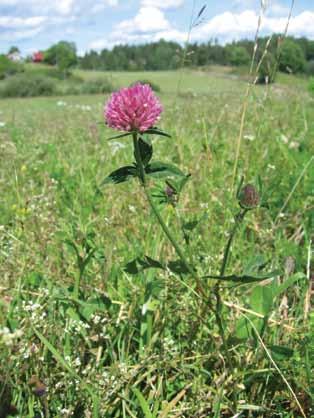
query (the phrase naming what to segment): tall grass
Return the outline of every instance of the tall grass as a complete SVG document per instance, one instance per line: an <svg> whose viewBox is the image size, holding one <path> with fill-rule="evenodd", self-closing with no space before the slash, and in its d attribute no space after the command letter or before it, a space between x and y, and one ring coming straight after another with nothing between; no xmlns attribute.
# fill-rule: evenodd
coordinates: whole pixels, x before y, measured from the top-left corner
<svg viewBox="0 0 314 418"><path fill-rule="evenodd" d="M213 314L200 315L200 301L195 295L194 281L189 277L159 270L144 270L133 276L123 267L133 260L147 254L164 262L175 259L172 249L155 224L148 210L143 221L137 214L143 211L144 200L138 188L121 185L118 189L100 190L101 182L109 171L129 160L131 152L129 143L122 140L104 141L111 133L98 123L102 120L102 101L97 96L69 98L61 108L55 98L4 102L2 118L7 124L1 130L2 146L1 163L2 193L0 214L1 234L1 391L22 416L32 417L47 410L50 416L83 415L99 409L99 416L149 416L148 412L154 416L231 416L235 396L238 411L244 416L298 416L299 409L288 387L282 382L255 332L255 327L272 358L293 390L306 415L310 415L310 396L311 363L309 351L311 313L304 323L305 301L309 294L309 249L311 233L311 187L313 179L311 165L299 176L313 153L312 109L310 99L283 86L284 99L278 86L265 97L259 87L248 108L242 148L250 164L240 163L240 172L248 182L261 175L269 207L249 216L238 232L232 254L231 265L240 272L258 254L264 256L270 267L285 270L275 282L283 291L269 303L269 283L262 286L223 287L223 314L228 345L235 365L232 373L227 366ZM179 222L197 224L194 230L185 229L193 260L202 275L218 273L226 237L238 204L230 195L234 149L231 139L238 124L239 96L232 93L214 96L201 94L177 98L177 108L172 109L172 99L166 93L160 96L166 107L161 127L173 134L173 139L160 139L156 145L157 157L177 164L192 176L175 212L170 204L163 209L163 216L175 231L176 239L183 241ZM73 299L72 288L78 274L82 274L80 299ZM190 81L183 79L182 93L188 90ZM211 292L215 283L210 279L204 283ZM239 82L233 81L235 89L244 89ZM294 193L282 209L293 187ZM172 83L167 79L162 92ZM93 398L86 390L87 385L93 393ZM89 261L82 272L83 261Z"/></svg>
<svg viewBox="0 0 314 418"><path fill-rule="evenodd" d="M314 109L311 97L303 90L280 84L274 87L247 86L241 81L190 72L183 74L174 104L177 73L149 74L150 78L161 86L160 97L165 107L160 127L171 134L173 138L153 138L155 158L179 166L182 172L191 175L182 192L173 179L149 181L144 190L133 181L113 187L103 185L106 175L132 158L132 145L126 137L105 141L112 134L103 123L103 96L68 97L65 101L48 98L2 101L0 134L1 140L0 169L1 189L0 222L0 416L17 414L24 417L218 417L306 417L312 414L312 337L313 315L311 311L313 196ZM239 205L243 183L255 184L260 197L256 210L243 212ZM144 75L116 75L117 84L128 84ZM154 217L158 212L163 230L170 233L163 234ZM145 193L152 201L151 210L146 206ZM203 89L203 79L212 84Z"/></svg>

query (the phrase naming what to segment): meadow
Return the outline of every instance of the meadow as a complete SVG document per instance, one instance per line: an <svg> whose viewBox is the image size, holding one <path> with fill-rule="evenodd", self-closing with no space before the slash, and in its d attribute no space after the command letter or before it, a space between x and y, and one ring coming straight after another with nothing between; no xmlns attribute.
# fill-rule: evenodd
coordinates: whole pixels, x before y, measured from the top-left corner
<svg viewBox="0 0 314 418"><path fill-rule="evenodd" d="M116 89L145 78L160 85L159 97L165 108L158 126L172 137L153 136L154 159L174 164L191 177L175 201L161 202L159 198L166 188L165 179L150 180L149 187L165 221L187 253L201 280L208 304L201 298L192 275L183 269L171 244L158 224L136 179L118 185L104 184L104 180L113 170L132 161L132 142L129 137L107 140L115 133L104 125L103 108L109 95L88 95L0 100L0 417L131 417L160 418L279 417L288 418L313 416L313 314L310 309L312 269L314 157L314 99L308 93L305 81L294 76L281 76L273 86L254 86L248 93L246 79L214 68L208 72L200 71L96 74L111 79ZM248 275L254 273L260 280L244 283L215 280L206 276L219 276L225 247L239 210L237 190L243 176L243 184L254 184L263 204L248 213L236 232L226 274ZM219 282L225 345L210 305ZM78 72L77 77L95 78L94 72ZM79 297L73 294L73 285L80 278ZM154 260L167 267L162 269Z"/></svg>

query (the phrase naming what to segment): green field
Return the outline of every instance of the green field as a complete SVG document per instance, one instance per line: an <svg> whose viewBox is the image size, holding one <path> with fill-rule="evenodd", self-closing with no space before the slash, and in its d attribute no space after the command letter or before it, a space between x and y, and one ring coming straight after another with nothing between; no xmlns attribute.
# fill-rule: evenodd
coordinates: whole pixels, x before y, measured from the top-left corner
<svg viewBox="0 0 314 418"><path fill-rule="evenodd" d="M136 179L117 185L101 184L108 174L122 165L131 164L133 157L132 142L129 137L107 141L115 133L104 125L103 108L108 97L102 95L0 100L0 417L6 417L16 408L19 417L171 417L208 418L231 417L310 417L313 398L313 336L310 325L314 318L309 308L311 265L311 243L313 239L314 131L314 99L307 93L305 80L283 75L272 87L255 86L248 94L245 78L214 68L210 71L97 74L97 77L110 77L117 88L143 78L158 83L164 110L159 126L172 137L153 137L154 159L174 164L191 177L176 204L160 204L156 196L166 189L165 179L150 180L149 187L164 219L192 264L204 290L201 296L193 276L184 270L174 249L157 222ZM219 275L225 247L239 209L236 191L242 177L259 189L263 206L249 212L236 232L226 274L242 277L246 274L267 279L246 284L205 278ZM225 345L211 304L216 304L218 282L222 301L221 314L224 329ZM145 268L145 256L158 261L167 268ZM79 277L81 285L78 299L73 294L73 285ZM81 78L94 78L96 73L78 73ZM236 157L240 137L240 155Z"/></svg>

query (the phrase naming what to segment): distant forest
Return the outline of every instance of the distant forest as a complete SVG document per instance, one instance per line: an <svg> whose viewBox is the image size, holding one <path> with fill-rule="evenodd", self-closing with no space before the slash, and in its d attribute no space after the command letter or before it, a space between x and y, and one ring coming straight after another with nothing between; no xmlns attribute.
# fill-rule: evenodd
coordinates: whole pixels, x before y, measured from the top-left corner
<svg viewBox="0 0 314 418"><path fill-rule="evenodd" d="M223 65L241 66L248 65L251 61L254 48L254 40L243 40L231 43L224 46L215 41L199 44L191 44L186 48L175 42L161 40L154 43L139 45L116 45L112 50L104 49L100 52L90 51L80 58L78 63L80 68L91 70L115 71L172 70L182 66L199 67L209 66L214 64ZM269 37L259 38L256 56L257 60L261 58L267 45L267 55L270 55L279 62L279 70L292 73L305 72L314 73L314 41L303 37L301 38L288 37L283 40L279 35L274 35L269 43Z"/></svg>

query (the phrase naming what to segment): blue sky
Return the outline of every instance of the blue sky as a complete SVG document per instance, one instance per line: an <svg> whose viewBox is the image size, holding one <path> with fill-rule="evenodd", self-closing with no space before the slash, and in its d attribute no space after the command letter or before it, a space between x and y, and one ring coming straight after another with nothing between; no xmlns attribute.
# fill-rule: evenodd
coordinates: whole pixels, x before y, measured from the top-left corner
<svg viewBox="0 0 314 418"><path fill-rule="evenodd" d="M203 5L207 5L202 23L193 29L191 37L193 41L201 42L216 38L223 43L246 37L254 37L257 25L258 17L262 11L262 22L261 33L266 34L284 31L292 0L125 0L0 0L0 52L6 52L11 45L17 45L24 55L43 49L60 40L67 40L76 42L79 53L92 49L110 48L117 44L126 43L142 43L161 39L174 40L182 43L186 41L192 9L196 15ZM289 27L289 33L298 36L304 35L314 40L314 0L295 0L292 16Z"/></svg>

